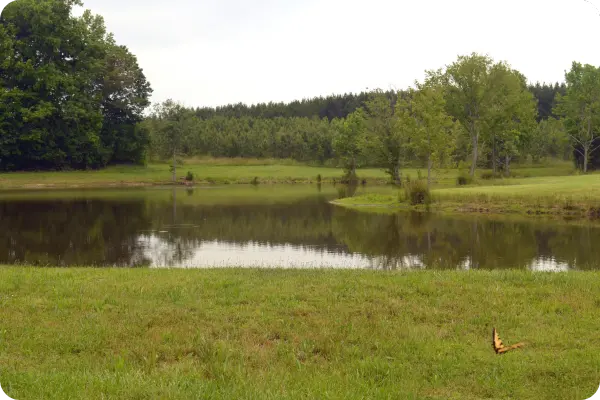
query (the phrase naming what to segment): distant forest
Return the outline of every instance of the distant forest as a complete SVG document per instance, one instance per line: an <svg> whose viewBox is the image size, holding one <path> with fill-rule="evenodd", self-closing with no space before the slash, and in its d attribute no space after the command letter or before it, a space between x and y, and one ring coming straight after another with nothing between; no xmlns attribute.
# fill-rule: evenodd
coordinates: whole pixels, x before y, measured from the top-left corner
<svg viewBox="0 0 600 400"><path fill-rule="evenodd" d="M376 90L371 92L351 93L293 101L288 103L262 103L251 105L240 103L211 108L186 108L171 100L155 106L151 114L144 123L151 136L151 156L156 159L167 160L173 157L174 148L178 158L198 156L291 159L301 162L342 167L346 166L349 174L353 174L356 168L368 166L385 168L395 180L400 180L400 169L404 166L426 166L422 149L415 149L415 132L402 132L397 112L398 103L409 101L415 95L409 91L386 91ZM565 83L521 85L519 74L514 74L517 80L515 90L521 97L521 110L508 110L513 116L496 116L500 118L520 118L524 109L523 118L533 118L530 124L516 125L510 129L521 129L524 133L517 138L485 137L477 151L481 156L477 162L477 166L499 170L501 165L507 169L511 161L522 161L528 158L538 163L546 158L571 159L573 152L566 134L556 115L558 96L566 96L567 88ZM445 147L453 151L446 155L444 165L456 167L459 162L468 162L473 145L464 133L440 138L448 143ZM348 130L349 117L361 113L360 120L353 120L361 126L355 138ZM482 129L509 129L490 115ZM354 150L348 148L345 143L357 142ZM390 131L385 130L386 124L392 127ZM411 123L409 118L405 127Z"/></svg>
<svg viewBox="0 0 600 400"><path fill-rule="evenodd" d="M216 117L235 118L245 117L256 118L316 118L329 120L345 118L357 109L364 106L369 97L370 93L364 91L358 94L348 93L341 95L332 95L324 97L317 97L310 99L296 100L288 103L280 102L276 103L272 102L247 105L242 103L232 104L216 107L199 107L194 109L196 116L201 119L205 120ZM538 105L538 121L552 117L556 118L552 111L555 106L556 94L566 95L566 83L558 83L550 84L538 82L534 85L528 85L528 88L535 97ZM396 91L385 91L385 95L394 102L397 96Z"/></svg>

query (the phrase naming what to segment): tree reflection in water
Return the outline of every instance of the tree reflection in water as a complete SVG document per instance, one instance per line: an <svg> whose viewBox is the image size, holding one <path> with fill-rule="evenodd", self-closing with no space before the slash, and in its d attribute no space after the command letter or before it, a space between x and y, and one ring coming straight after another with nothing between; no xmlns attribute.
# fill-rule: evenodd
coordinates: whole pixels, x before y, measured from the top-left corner
<svg viewBox="0 0 600 400"><path fill-rule="evenodd" d="M600 227L590 224L568 224L563 222L478 216L443 216L421 213L404 213L389 215L363 213L332 206L327 201L354 189L343 187L344 193L336 193L339 187L333 192L313 187L313 195L264 205L262 201L220 204L204 204L202 190L173 189L168 198L149 191L143 196L96 197L92 194L85 198L0 200L0 264L131 266L219 266L226 265L253 266L369 268L390 270L407 268L470 269L516 268L538 270L596 269L600 262L600 253L594 251L594 243L600 243Z"/></svg>

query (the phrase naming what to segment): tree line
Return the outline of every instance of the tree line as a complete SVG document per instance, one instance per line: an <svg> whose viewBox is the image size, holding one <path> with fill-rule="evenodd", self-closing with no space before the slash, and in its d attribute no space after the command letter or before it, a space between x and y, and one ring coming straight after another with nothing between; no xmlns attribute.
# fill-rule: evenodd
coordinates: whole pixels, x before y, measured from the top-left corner
<svg viewBox="0 0 600 400"><path fill-rule="evenodd" d="M111 34L107 32L102 17L93 15L88 10L80 17L73 16L72 7L83 4L78 0L18 0L7 5L0 18L0 170L65 169L99 168L111 163L145 162L150 137L140 124L152 90L134 56L125 46L118 45Z"/></svg>
<svg viewBox="0 0 600 400"><path fill-rule="evenodd" d="M491 168L493 174L510 174L512 162L529 159L538 163L547 158L586 160L579 163L584 171L595 165L594 157L599 114L593 93L600 93L600 86L593 83L599 68L574 63L564 83L530 85L522 74L505 62L497 62L488 56L475 53L460 57L442 69L427 72L426 79L408 90L390 91L378 90L352 95L322 97L289 103L274 103L251 105L238 104L215 108L187 108L171 100L156 105L144 123L151 135L152 155L159 158L207 155L218 157L290 158L298 161L338 166L344 169L346 180L356 180L357 167L383 167L393 182L402 183L402 169L407 166L426 167L428 183L435 169L468 165L470 175L474 176L478 168ZM581 106L588 110L590 129L586 131L576 109Z"/></svg>

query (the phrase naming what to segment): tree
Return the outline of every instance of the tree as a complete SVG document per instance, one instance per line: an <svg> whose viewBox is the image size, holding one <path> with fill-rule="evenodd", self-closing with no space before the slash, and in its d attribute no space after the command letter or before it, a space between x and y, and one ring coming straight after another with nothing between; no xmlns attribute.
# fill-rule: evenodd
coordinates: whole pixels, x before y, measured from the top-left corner
<svg viewBox="0 0 600 400"><path fill-rule="evenodd" d="M0 18L0 57L2 65L0 72L1 89L0 96L0 169L6 170L25 169L100 168L113 161L137 161L144 146L143 131L135 128L151 91L133 56L123 48L119 49L105 29L103 19L86 11L80 18L72 17L72 7L82 3L78 0L21 0L7 5ZM137 99L118 102L116 93L136 93ZM126 117L116 118L115 108Z"/></svg>
<svg viewBox="0 0 600 400"><path fill-rule="evenodd" d="M590 156L600 147L600 143L597 143L600 136L600 68L587 64L583 65L577 62L573 62L571 70L565 74L567 88L564 96L559 95L555 112L564 119L565 127L571 139L573 147L583 158L583 172L587 173Z"/></svg>
<svg viewBox="0 0 600 400"><path fill-rule="evenodd" d="M139 123L144 119L143 113L145 108L149 106L149 97L152 91L142 71L138 66L136 57L124 46L117 46L109 35L105 62L102 75L98 80L102 93L101 109L103 114L103 123L100 135L104 146L111 150L109 162L113 163L122 162L131 162L140 163L146 160L146 152L149 142L148 131L142 128Z"/></svg>
<svg viewBox="0 0 600 400"><path fill-rule="evenodd" d="M194 129L197 124L197 119L191 110L186 109L184 106L169 99L154 107L152 118L154 119L153 139L153 144L161 157L166 158L171 155L173 161L172 170L172 181L177 182L176 173L177 157L180 153L185 139Z"/></svg>
<svg viewBox="0 0 600 400"><path fill-rule="evenodd" d="M498 161L504 164L505 174L510 175L510 163L513 157L522 153L529 135L534 131L536 126L537 108L533 94L527 89L525 77L517 71L513 70L505 63L497 63L490 68L489 79L489 104L484 116L485 136L492 151L491 156L493 173L496 174Z"/></svg>
<svg viewBox="0 0 600 400"><path fill-rule="evenodd" d="M367 139L369 147L375 163L385 167L385 170L395 184L401 184L400 165L405 143L402 132L399 128L394 115L394 108L395 98L391 98L380 90L375 90L366 104L368 120L368 135Z"/></svg>
<svg viewBox="0 0 600 400"><path fill-rule="evenodd" d="M490 100L489 75L493 62L491 58L474 53L468 56L459 56L457 61L446 67L445 71L428 71L428 84L442 84L445 88L446 108L449 114L461 124L470 137L472 161L470 173L473 177L477 167L480 139L484 123L485 114L488 110Z"/></svg>
<svg viewBox="0 0 600 400"><path fill-rule="evenodd" d="M527 139L526 148L527 154L531 156L533 163L539 163L544 157L552 157L562 159L568 159L571 148L568 135L566 134L562 120L557 119L551 118L540 120Z"/></svg>
<svg viewBox="0 0 600 400"><path fill-rule="evenodd" d="M436 165L443 165L449 161L455 142L455 135L459 127L446 112L443 88L418 84L420 90L411 90L406 99L400 97L396 105L396 113L400 129L404 130L406 137L410 137L410 146L418 157L424 159L427 167L427 186L430 187L431 183L432 168Z"/></svg>
<svg viewBox="0 0 600 400"><path fill-rule="evenodd" d="M334 151L343 163L343 167L345 172L345 179L350 182L357 182L356 171L358 160L362 156L365 145L365 132L366 128L365 113L361 107L348 116L345 120L337 121L337 127L336 132L333 138L332 146Z"/></svg>

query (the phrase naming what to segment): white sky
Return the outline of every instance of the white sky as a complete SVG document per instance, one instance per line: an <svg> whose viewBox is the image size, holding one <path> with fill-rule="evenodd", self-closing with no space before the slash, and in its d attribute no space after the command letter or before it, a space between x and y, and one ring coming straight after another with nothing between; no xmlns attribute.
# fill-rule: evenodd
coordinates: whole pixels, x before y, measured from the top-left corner
<svg viewBox="0 0 600 400"><path fill-rule="evenodd" d="M560 82L573 60L600 66L600 52L597 47L600 30L600 0L541 0L412 0L84 0L86 8L104 16L107 29L113 32L118 43L128 46L137 57L154 90L152 102L173 98L189 106L211 106L240 102L249 103L292 100L336 93L357 92L370 88L405 88L424 76L424 70L439 68L454 61L458 55L475 51L487 54L497 60L505 60L526 75L530 81Z"/></svg>

